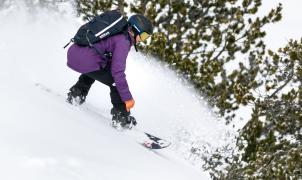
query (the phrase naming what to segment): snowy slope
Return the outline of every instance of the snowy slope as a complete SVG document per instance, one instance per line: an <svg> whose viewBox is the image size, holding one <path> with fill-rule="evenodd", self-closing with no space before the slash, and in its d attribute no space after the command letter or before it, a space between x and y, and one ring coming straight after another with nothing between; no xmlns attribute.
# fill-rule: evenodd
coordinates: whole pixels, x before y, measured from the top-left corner
<svg viewBox="0 0 302 180"><path fill-rule="evenodd" d="M68 12L64 15L43 10L30 14L21 8L10 11L0 12L1 27L0 32L0 80L1 84L0 125L0 179L7 180L38 180L42 179L71 180L79 179L84 180L100 179L104 180L177 179L182 180L187 179L194 180L209 179L209 174L200 170L201 164L194 164L189 154L191 145L205 145L210 148L225 143L227 129L222 122L218 122L194 91L185 85L169 70L149 57L145 57L141 54L131 51L128 58L127 71L127 79L137 104L132 113L138 119L138 128L142 129L171 141L173 145L169 148L155 153L144 148L136 143L134 139L126 133L116 131L109 126L110 118L109 111L111 107L108 88L98 83L93 86L85 104L81 107L76 107L65 103L65 95L69 87L75 83L79 75L66 67L66 50L61 49L79 26L77 19Z"/></svg>

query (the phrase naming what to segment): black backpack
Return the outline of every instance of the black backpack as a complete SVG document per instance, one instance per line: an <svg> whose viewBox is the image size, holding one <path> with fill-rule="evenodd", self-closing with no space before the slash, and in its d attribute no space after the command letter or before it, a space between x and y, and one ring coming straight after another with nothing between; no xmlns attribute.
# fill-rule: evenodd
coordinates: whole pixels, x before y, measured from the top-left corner
<svg viewBox="0 0 302 180"><path fill-rule="evenodd" d="M97 16L96 16L91 20L85 24L81 26L75 35L68 44L63 48L66 48L70 43L71 42L73 42L81 46L88 46L94 48L97 52L99 54L102 56L107 55L106 52L102 52L93 45L101 40L109 37L126 31L128 26L128 22L124 16L117 10L113 10L111 11L107 11Z"/></svg>

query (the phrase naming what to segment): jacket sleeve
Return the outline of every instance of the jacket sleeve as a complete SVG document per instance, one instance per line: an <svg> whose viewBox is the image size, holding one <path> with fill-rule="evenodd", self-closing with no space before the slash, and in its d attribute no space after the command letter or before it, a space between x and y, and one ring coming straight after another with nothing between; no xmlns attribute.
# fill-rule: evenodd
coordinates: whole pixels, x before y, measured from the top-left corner
<svg viewBox="0 0 302 180"><path fill-rule="evenodd" d="M126 61L130 48L130 42L125 38L120 38L114 45L114 49L112 53L113 54L111 62L111 71L115 84L123 102L133 99L129 89L128 84L126 78L125 69L126 71Z"/></svg>

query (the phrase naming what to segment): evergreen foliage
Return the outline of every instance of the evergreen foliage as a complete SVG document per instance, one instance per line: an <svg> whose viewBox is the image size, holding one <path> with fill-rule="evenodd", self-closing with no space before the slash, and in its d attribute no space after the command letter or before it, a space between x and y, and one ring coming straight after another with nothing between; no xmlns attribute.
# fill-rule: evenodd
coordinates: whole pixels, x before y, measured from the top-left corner
<svg viewBox="0 0 302 180"><path fill-rule="evenodd" d="M107 10L109 10L114 9L112 8L119 9L123 14L124 12L124 8L128 6L127 5L124 1L125 0L75 0L75 4L77 11L78 15L83 17L83 20L88 20L97 15Z"/></svg>
<svg viewBox="0 0 302 180"><path fill-rule="evenodd" d="M261 29L267 24L281 20L281 5L271 11L268 15L260 18L254 16L261 4L260 0L241 1L237 0L219 0L187 1L183 0L179 1L161 0L153 2L142 3L135 6L131 5L133 11L143 13L147 16L152 19L158 33L152 37L152 41L145 49L169 64L187 79L193 83L203 96L207 97L211 105L217 107L221 115L225 117L229 123L235 115L234 111L242 105L247 105L249 102L255 100L251 91L261 85L255 81L259 69L255 57L262 56L265 52L265 45L262 40L266 33ZM239 66L235 71L228 72L226 66ZM235 58L242 53L247 60L239 60Z"/></svg>
<svg viewBox="0 0 302 180"><path fill-rule="evenodd" d="M302 107L302 50L302 41L291 40L286 47L282 48L276 53L269 50L268 52L269 56L264 58L259 59L262 65L260 72L265 88L263 95L257 97L253 111L252 118L240 132L237 142L237 146L240 153L233 152L233 156L226 159L217 155L224 152L218 150L211 159L206 159L207 163L204 167L212 170L212 176L218 179L295 179L302 178ZM228 164L225 171L218 170L222 162Z"/></svg>

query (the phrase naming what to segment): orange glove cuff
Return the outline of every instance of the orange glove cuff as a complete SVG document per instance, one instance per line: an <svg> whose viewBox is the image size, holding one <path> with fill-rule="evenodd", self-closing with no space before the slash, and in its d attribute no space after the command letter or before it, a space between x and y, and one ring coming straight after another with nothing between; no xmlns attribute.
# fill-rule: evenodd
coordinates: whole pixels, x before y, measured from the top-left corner
<svg viewBox="0 0 302 180"><path fill-rule="evenodd" d="M136 102L132 99L130 100L125 101L126 109L129 113L130 109L134 107L135 103Z"/></svg>

